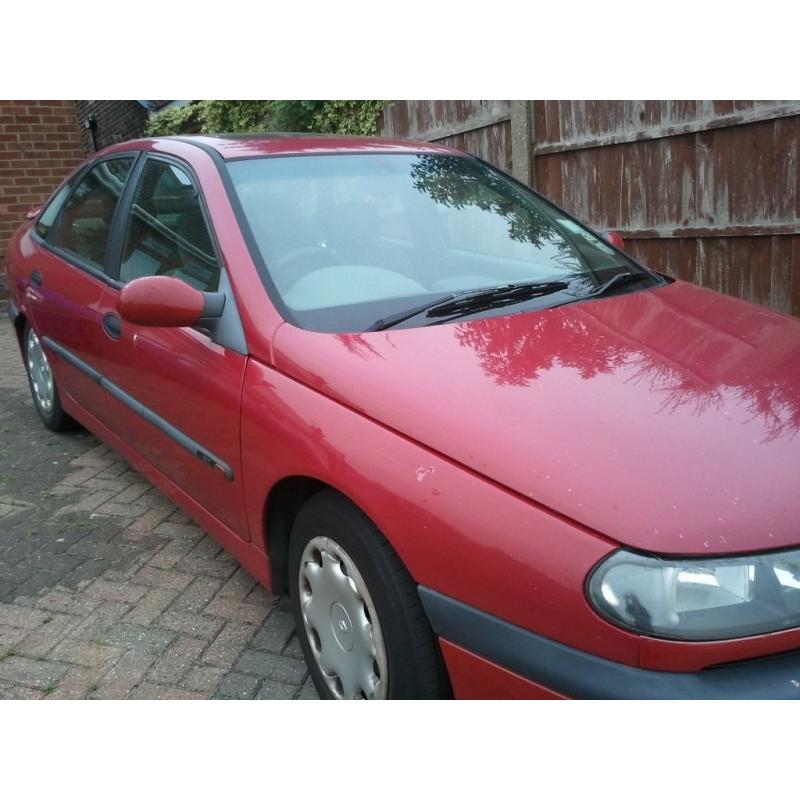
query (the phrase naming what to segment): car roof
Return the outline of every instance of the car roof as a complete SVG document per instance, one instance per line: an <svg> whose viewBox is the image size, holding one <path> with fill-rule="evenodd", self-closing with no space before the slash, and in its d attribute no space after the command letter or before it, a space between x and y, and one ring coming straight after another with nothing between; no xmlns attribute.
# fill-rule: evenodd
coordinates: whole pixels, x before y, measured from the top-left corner
<svg viewBox="0 0 800 800"><path fill-rule="evenodd" d="M461 154L456 150L433 143L377 137L326 135L303 133L271 133L267 134L238 134L192 135L173 137L182 141L191 141L205 148L212 147L226 160L267 156L337 153L347 152L360 153L438 153Z"/></svg>

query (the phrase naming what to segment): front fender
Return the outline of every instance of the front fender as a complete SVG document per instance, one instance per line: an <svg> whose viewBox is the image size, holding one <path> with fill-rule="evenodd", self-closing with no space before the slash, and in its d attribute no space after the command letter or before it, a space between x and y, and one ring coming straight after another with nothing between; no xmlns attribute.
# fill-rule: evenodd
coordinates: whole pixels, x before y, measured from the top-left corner
<svg viewBox="0 0 800 800"><path fill-rule="evenodd" d="M274 369L251 359L246 370L242 404L243 471L250 527L256 544L257 531L264 531L262 513L270 488L286 476L304 475L334 487L361 508L383 532L418 583L526 629L604 657L637 664L639 638L609 625L592 612L583 597L582 585L592 566L614 548L608 541L521 498Z"/></svg>

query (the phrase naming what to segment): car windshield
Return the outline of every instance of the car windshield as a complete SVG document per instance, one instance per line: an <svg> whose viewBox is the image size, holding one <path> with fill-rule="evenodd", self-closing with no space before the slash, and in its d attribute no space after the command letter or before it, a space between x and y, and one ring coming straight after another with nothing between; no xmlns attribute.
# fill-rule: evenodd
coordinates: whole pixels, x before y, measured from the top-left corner
<svg viewBox="0 0 800 800"><path fill-rule="evenodd" d="M365 331L382 319L468 291L529 282L564 282L587 293L620 272L642 272L641 268L564 213L484 163L467 156L432 154L338 154L244 159L228 163L228 170L265 268L272 293L290 322L311 330L341 332ZM537 308L565 301L554 294L532 300ZM480 309L481 316L511 312L504 306ZM410 324L431 324L424 315ZM532 306L523 302L511 311Z"/></svg>

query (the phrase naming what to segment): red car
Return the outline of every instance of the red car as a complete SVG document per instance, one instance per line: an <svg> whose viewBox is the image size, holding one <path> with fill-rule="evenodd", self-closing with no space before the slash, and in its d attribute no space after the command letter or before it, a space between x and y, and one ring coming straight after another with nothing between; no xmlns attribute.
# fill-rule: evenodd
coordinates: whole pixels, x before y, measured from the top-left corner
<svg viewBox="0 0 800 800"><path fill-rule="evenodd" d="M389 140L276 136L155 138L115 145L85 163L15 235L8 251L12 316L39 416L54 431L75 419L119 452L216 538L271 591L291 594L299 637L317 690L327 698L494 697L549 698L800 697L800 321L653 273L540 196L475 157L434 145Z"/></svg>

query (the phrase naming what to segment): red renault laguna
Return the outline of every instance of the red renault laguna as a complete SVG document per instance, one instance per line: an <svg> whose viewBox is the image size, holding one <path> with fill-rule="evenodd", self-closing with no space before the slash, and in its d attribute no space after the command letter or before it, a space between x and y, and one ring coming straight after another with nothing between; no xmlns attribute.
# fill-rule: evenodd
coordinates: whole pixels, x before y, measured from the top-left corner
<svg viewBox="0 0 800 800"><path fill-rule="evenodd" d="M538 195L477 158L438 146L378 139L225 136L142 140L112 146L82 166L16 234L7 252L13 319L39 417L53 431L77 421L111 445L223 544L270 590L291 596L300 641L317 690L325 698L521 697L635 698L800 698L800 321L653 273Z"/></svg>

